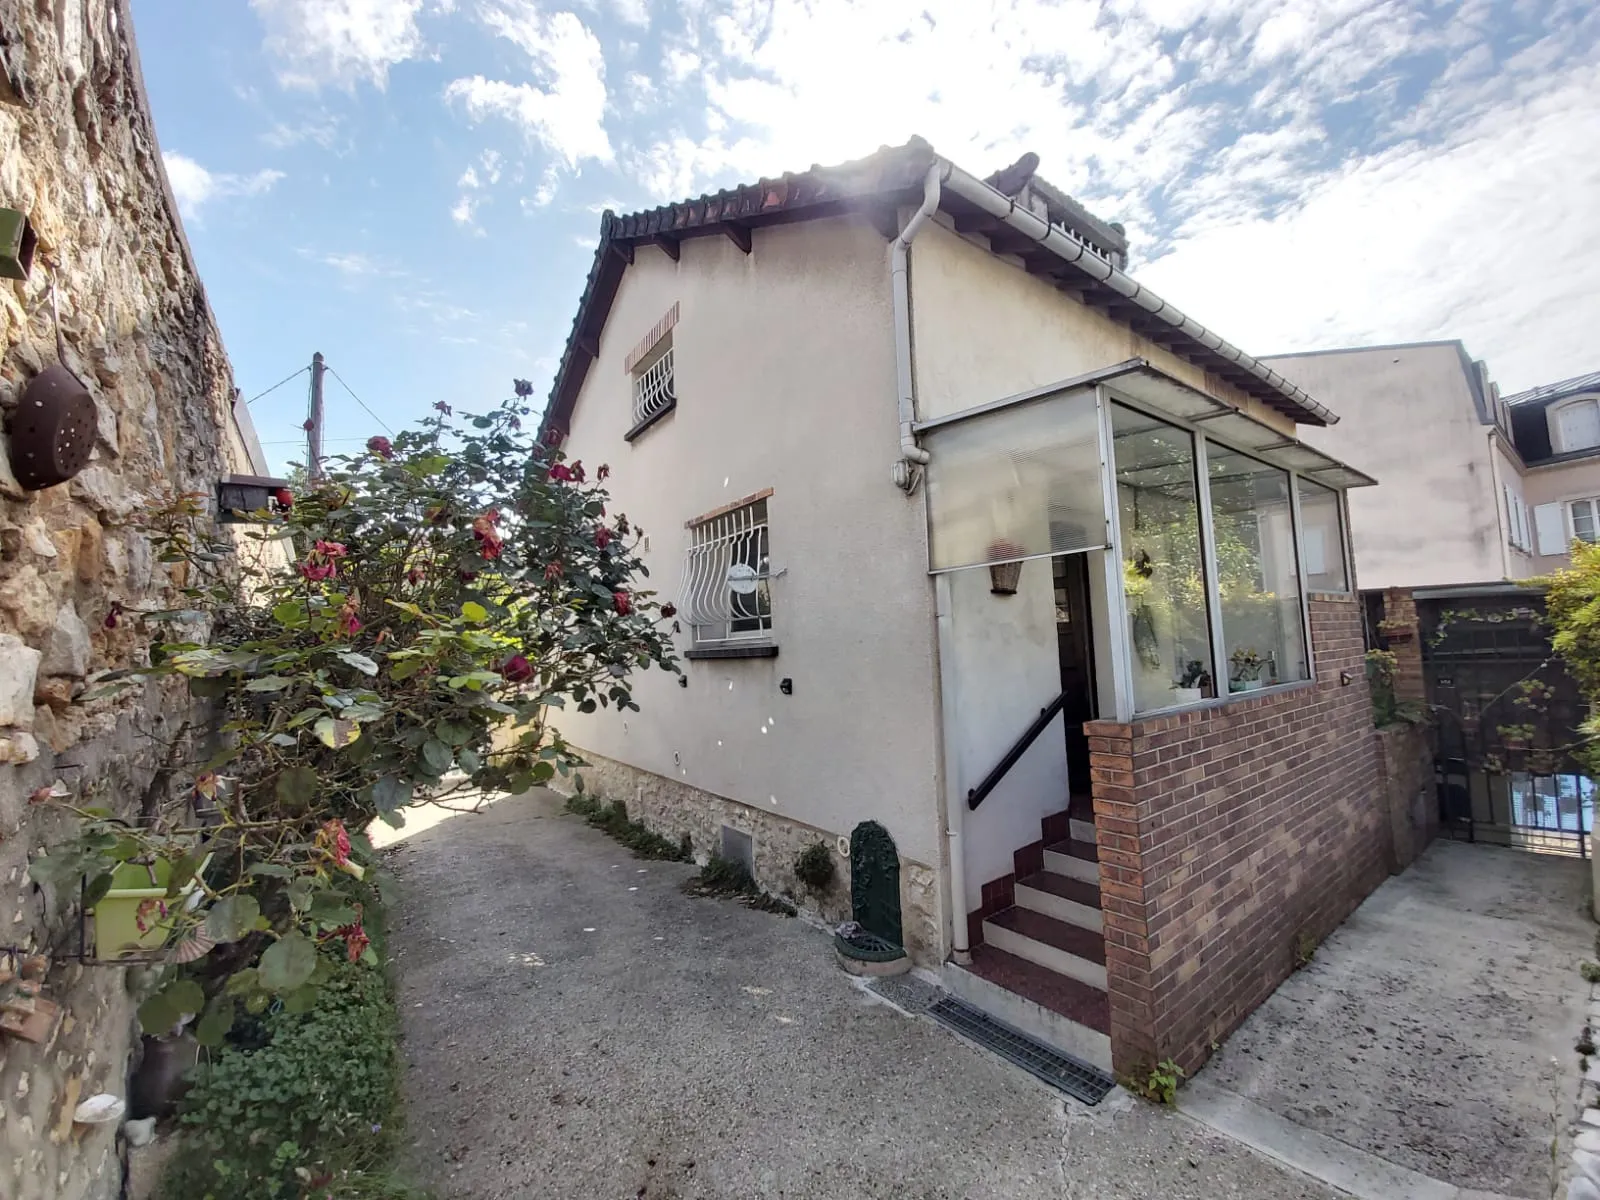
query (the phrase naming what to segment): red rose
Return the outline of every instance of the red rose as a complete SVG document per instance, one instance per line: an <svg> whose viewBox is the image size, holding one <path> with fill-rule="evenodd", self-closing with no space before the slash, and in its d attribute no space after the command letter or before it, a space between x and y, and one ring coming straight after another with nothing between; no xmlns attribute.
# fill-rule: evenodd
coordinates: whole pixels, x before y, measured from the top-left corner
<svg viewBox="0 0 1600 1200"><path fill-rule="evenodd" d="M597 481L603 482L609 477L611 470L608 464L602 464L597 470L596 475Z"/></svg>
<svg viewBox="0 0 1600 1200"><path fill-rule="evenodd" d="M370 943L370 938L365 934L361 921L342 927L334 935L344 939L346 943L348 962L353 963L358 961L366 948Z"/></svg>
<svg viewBox="0 0 1600 1200"><path fill-rule="evenodd" d="M118 627L123 610L123 604L119 601L112 601L104 621L104 628L109 629L114 629Z"/></svg>
<svg viewBox="0 0 1600 1200"><path fill-rule="evenodd" d="M343 867L349 860L351 845L349 837L341 820L335 818L323 823L317 841L331 856L337 865Z"/></svg>
<svg viewBox="0 0 1600 1200"><path fill-rule="evenodd" d="M572 478L577 482L582 484L585 480L585 472L581 460L573 462L571 469Z"/></svg>
<svg viewBox="0 0 1600 1200"><path fill-rule="evenodd" d="M669 619L677 615L677 611L676 606L670 602L661 606L660 612L662 617Z"/></svg>
<svg viewBox="0 0 1600 1200"><path fill-rule="evenodd" d="M308 418L302 425L302 430L309 432L314 429L314 422Z"/></svg>
<svg viewBox="0 0 1600 1200"><path fill-rule="evenodd" d="M433 408L442 414L447 416L452 415L453 411L450 405L443 401L439 401L434 403Z"/></svg>
<svg viewBox="0 0 1600 1200"><path fill-rule="evenodd" d="M458 568L458 577L463 582L473 582L477 577L477 573Z"/></svg>
<svg viewBox="0 0 1600 1200"><path fill-rule="evenodd" d="M632 601L628 592L623 590L613 591L613 604L617 613L624 616L629 615L632 610Z"/></svg>
<svg viewBox="0 0 1600 1200"><path fill-rule="evenodd" d="M556 463L549 470L550 479L560 482L572 482L575 478L572 470L562 463Z"/></svg>
<svg viewBox="0 0 1600 1200"><path fill-rule="evenodd" d="M375 436L368 439L366 446L368 451L386 460L393 459L393 449L392 444L388 438L381 436Z"/></svg>
<svg viewBox="0 0 1600 1200"><path fill-rule="evenodd" d="M293 495L289 488L278 488L274 493L274 498L279 506L287 511L293 508Z"/></svg>
<svg viewBox="0 0 1600 1200"><path fill-rule="evenodd" d="M547 564L544 573L544 577L547 582L553 581L561 577L564 570L563 564L558 560Z"/></svg>
<svg viewBox="0 0 1600 1200"><path fill-rule="evenodd" d="M414 585L421 583L424 578L424 573L419 567L411 567L407 573L407 578L408 582Z"/></svg>
<svg viewBox="0 0 1600 1200"><path fill-rule="evenodd" d="M363 627L356 614L356 608L353 601L345 604L339 613L339 630L347 636L354 636Z"/></svg>
<svg viewBox="0 0 1600 1200"><path fill-rule="evenodd" d="M517 654L507 659L500 667L500 674L508 683L522 683L531 678L533 674L532 666L524 656Z"/></svg>
<svg viewBox="0 0 1600 1200"><path fill-rule="evenodd" d="M609 527L604 526L600 526L595 529L594 539L595 545L602 550L606 549L610 542L614 540L615 535Z"/></svg>

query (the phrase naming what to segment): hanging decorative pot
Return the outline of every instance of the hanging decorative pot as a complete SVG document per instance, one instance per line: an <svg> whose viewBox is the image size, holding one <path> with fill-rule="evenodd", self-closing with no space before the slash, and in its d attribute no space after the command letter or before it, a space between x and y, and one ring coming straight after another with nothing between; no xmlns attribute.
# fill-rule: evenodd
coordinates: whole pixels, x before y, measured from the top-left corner
<svg viewBox="0 0 1600 1200"><path fill-rule="evenodd" d="M43 369L24 389L10 424L10 462L17 481L24 489L35 491L65 483L81 472L87 465L96 440L97 416L94 399L80 381L59 363Z"/></svg>
<svg viewBox="0 0 1600 1200"><path fill-rule="evenodd" d="M1023 561L993 563L989 568L991 579L991 593L998 595L1014 595L1018 588ZM997 539L988 546L988 557L992 560L1024 554L1023 548L1005 539Z"/></svg>

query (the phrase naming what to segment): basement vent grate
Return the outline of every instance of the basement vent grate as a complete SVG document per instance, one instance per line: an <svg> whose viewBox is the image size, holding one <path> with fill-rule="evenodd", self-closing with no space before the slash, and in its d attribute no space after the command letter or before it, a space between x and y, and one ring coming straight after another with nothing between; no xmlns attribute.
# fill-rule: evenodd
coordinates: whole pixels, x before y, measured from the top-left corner
<svg viewBox="0 0 1600 1200"><path fill-rule="evenodd" d="M1056 1050L990 1017L979 1010L954 997L947 996L932 1004L927 1013L957 1032L1015 1064L1046 1083L1090 1105L1098 1104L1114 1085L1114 1079L1101 1070Z"/></svg>

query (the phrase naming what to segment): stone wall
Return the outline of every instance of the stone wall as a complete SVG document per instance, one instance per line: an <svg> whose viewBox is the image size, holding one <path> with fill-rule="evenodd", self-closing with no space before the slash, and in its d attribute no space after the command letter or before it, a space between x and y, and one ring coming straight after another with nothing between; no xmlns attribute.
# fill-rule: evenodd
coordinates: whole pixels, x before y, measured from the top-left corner
<svg viewBox="0 0 1600 1200"><path fill-rule="evenodd" d="M1313 595L1309 604L1316 679L1308 685L1126 724L1100 722L1089 724L1093 796L1099 853L1114 1061L1118 1071L1137 1075L1169 1057L1191 1074L1226 1036L1387 876L1388 816L1380 789L1359 607L1353 597Z"/></svg>
<svg viewBox="0 0 1600 1200"><path fill-rule="evenodd" d="M29 884L29 857L70 830L66 818L29 797L59 781L84 802L135 813L170 755L194 727L183 690L157 686L114 700L80 701L87 676L136 663L144 637L131 617L106 625L114 601L130 611L170 607L171 580L131 521L152 497L182 489L211 494L219 474L256 471L248 447L260 454L246 416L236 417L229 367L176 214L145 101L127 11L120 0L0 0L0 205L27 213L39 238L30 280L0 280L0 414L8 418L29 378L59 358L53 303L59 306L60 358L93 393L99 414L91 465L68 484L30 494L10 471L8 439L0 433L0 896L0 944L47 951L54 962L44 990L63 1015L44 1045L0 1036L0 1195L17 1200L115 1197L122 1181L114 1129L74 1130L70 1117L78 1099L103 1091L123 1097L133 1030L133 971L77 964L76 917Z"/></svg>
<svg viewBox="0 0 1600 1200"><path fill-rule="evenodd" d="M839 852L840 837L848 838L850 830L826 831L698 789L680 782L585 752L589 765L581 770L587 792L602 799L624 801L630 817L674 841L688 833L699 864L720 850L724 825L749 835L753 841L755 881L767 891L789 899L831 924L847 920L851 915L849 854ZM936 870L901 856L900 888L903 932L908 955L920 965L936 966L943 957L941 891ZM833 886L821 895L809 889L794 876L794 862L803 849L819 842L833 848L837 870Z"/></svg>

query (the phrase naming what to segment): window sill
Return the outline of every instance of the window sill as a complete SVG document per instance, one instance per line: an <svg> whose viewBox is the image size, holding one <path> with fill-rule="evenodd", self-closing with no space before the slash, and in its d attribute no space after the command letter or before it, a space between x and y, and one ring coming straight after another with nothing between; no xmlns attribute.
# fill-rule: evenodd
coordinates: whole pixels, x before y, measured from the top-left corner
<svg viewBox="0 0 1600 1200"><path fill-rule="evenodd" d="M631 443L653 425L667 415L675 410L676 400L672 402L639 422L624 435L624 440Z"/></svg>
<svg viewBox="0 0 1600 1200"><path fill-rule="evenodd" d="M691 660L774 658L778 656L779 648L777 643L759 643L698 646L686 651L685 657Z"/></svg>
<svg viewBox="0 0 1600 1200"><path fill-rule="evenodd" d="M1317 686L1315 679L1307 679L1246 691L1232 692L1224 696L1212 698L1189 704L1173 705L1136 712L1133 717L1134 722L1187 712L1220 708L1235 703L1280 695Z"/></svg>

